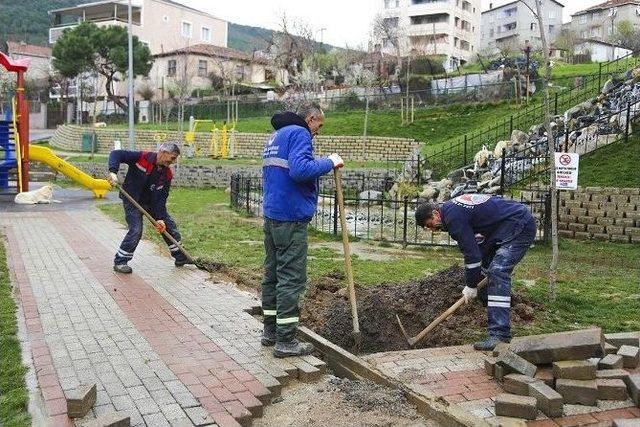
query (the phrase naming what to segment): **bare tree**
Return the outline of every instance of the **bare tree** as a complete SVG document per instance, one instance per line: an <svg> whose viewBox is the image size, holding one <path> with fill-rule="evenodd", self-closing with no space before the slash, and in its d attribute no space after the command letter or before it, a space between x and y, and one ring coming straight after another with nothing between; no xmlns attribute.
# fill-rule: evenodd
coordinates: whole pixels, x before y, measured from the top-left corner
<svg viewBox="0 0 640 427"><path fill-rule="evenodd" d="M404 27L400 25L399 18L386 18L382 15L378 14L374 19L372 26L372 36L375 44L379 44L384 51L388 51L396 57L397 66L396 69L399 70L402 65L402 42L406 36L406 32Z"/></svg>
<svg viewBox="0 0 640 427"><path fill-rule="evenodd" d="M168 89L169 97L178 107L178 131L183 133L184 127L184 107L191 95L194 89L193 82L197 72L197 61L191 55L189 46L179 52L176 57L176 66L175 75L171 77L168 83Z"/></svg>

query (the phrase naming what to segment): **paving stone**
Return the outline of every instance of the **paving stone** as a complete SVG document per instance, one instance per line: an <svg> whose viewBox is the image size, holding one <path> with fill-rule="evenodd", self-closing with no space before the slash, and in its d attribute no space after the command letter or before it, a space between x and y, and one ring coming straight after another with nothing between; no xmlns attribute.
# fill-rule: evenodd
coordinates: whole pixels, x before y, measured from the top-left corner
<svg viewBox="0 0 640 427"><path fill-rule="evenodd" d="M604 356L604 338L600 328L594 328L582 330L532 336L520 339L510 345L510 350L532 363L537 364L547 364L555 361L574 360L582 360L594 357L600 357Z"/></svg>
<svg viewBox="0 0 640 427"><path fill-rule="evenodd" d="M486 374L492 377L494 376L495 367L496 363L496 358L492 357L486 357L484 360L484 367Z"/></svg>
<svg viewBox="0 0 640 427"><path fill-rule="evenodd" d="M625 383L622 379L597 379L596 381L598 389L598 400L626 400L628 397L627 387Z"/></svg>
<svg viewBox="0 0 640 427"><path fill-rule="evenodd" d="M495 379L499 381L503 381L505 374L505 369L503 366L499 365L496 363L494 370L494 375Z"/></svg>
<svg viewBox="0 0 640 427"><path fill-rule="evenodd" d="M632 374L623 379L626 383L629 395L634 403L640 408L640 374Z"/></svg>
<svg viewBox="0 0 640 427"><path fill-rule="evenodd" d="M553 374L555 378L583 380L596 379L597 364L589 361L579 360L574 360L572 361L561 361L553 362Z"/></svg>
<svg viewBox="0 0 640 427"><path fill-rule="evenodd" d="M271 393L272 397L276 397L280 396L282 388L282 384L272 376L267 374L255 374L256 379L268 389Z"/></svg>
<svg viewBox="0 0 640 427"><path fill-rule="evenodd" d="M495 411L496 415L501 416L522 418L532 420L537 418L537 403L536 398L527 396L520 396L506 393L504 394L499 394L495 399Z"/></svg>
<svg viewBox="0 0 640 427"><path fill-rule="evenodd" d="M618 369L623 367L623 357L619 355L615 354L607 354L598 364L598 369Z"/></svg>
<svg viewBox="0 0 640 427"><path fill-rule="evenodd" d="M596 380L584 380L562 379L556 379L556 391L562 395L565 403L570 404L580 404L590 406L596 405L598 396L598 389Z"/></svg>
<svg viewBox="0 0 640 427"><path fill-rule="evenodd" d="M92 420L80 425L83 427L131 427L131 419L129 415L123 412L113 412L111 413L102 415L93 420Z"/></svg>
<svg viewBox="0 0 640 427"><path fill-rule="evenodd" d="M511 351L506 351L500 355L497 359L496 364L503 367L505 374L513 373L517 373L531 377L534 377L537 367L523 358L519 356L515 353Z"/></svg>
<svg viewBox="0 0 640 427"><path fill-rule="evenodd" d="M298 379L303 382L315 382L323 375L323 371L302 360L297 360L292 362L298 369Z"/></svg>
<svg viewBox="0 0 640 427"><path fill-rule="evenodd" d="M67 402L67 413L70 418L82 418L90 411L96 402L97 396L97 389L96 384L92 384L88 385L85 385L76 390L65 393L65 397Z"/></svg>
<svg viewBox="0 0 640 427"><path fill-rule="evenodd" d="M636 418L632 419L614 419L612 422L612 427L640 427L640 418Z"/></svg>
<svg viewBox="0 0 640 427"><path fill-rule="evenodd" d="M543 382L537 381L532 383L528 384L528 392L529 396L536 398L537 404L537 408L550 418L561 417L563 413L563 398L561 394Z"/></svg>
<svg viewBox="0 0 640 427"><path fill-rule="evenodd" d="M553 388L555 384L555 379L553 375L552 367L543 366L539 366L534 377L535 378L542 381L549 386Z"/></svg>
<svg viewBox="0 0 640 427"><path fill-rule="evenodd" d="M640 361L640 348L636 346L622 345L618 350L617 354L623 357L623 364L624 368L637 368Z"/></svg>
<svg viewBox="0 0 640 427"><path fill-rule="evenodd" d="M535 382L540 381L532 377L520 374L516 374L512 373L504 376L502 385L505 392L518 395L527 396L529 395L529 384Z"/></svg>

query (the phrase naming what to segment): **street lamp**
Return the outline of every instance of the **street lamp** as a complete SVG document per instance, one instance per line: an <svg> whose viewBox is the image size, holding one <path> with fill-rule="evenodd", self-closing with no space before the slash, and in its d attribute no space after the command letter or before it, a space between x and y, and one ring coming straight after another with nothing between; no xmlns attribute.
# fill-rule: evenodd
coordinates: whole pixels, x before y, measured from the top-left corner
<svg viewBox="0 0 640 427"><path fill-rule="evenodd" d="M128 111L129 124L128 127L128 143L130 151L134 149L134 99L133 92L134 88L133 75L133 57L132 26L132 5L131 0L128 0Z"/></svg>

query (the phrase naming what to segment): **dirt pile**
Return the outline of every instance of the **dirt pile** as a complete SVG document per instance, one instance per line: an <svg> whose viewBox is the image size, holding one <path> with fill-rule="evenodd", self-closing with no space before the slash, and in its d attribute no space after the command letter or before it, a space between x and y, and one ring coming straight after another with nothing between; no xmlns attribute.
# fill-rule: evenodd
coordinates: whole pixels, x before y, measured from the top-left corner
<svg viewBox="0 0 640 427"><path fill-rule="evenodd" d="M464 280L464 268L453 266L432 276L402 284L385 284L356 289L362 339L361 351L366 353L408 349L408 345L400 331L395 318L395 313L399 316L411 336L415 335L460 298ZM302 314L303 323L334 343L346 349L353 347L350 307L346 291L341 285L339 275L326 277L311 284L304 300ZM430 336L415 347L420 348L461 344L482 335L486 327L486 309L477 302L459 309L457 313L439 325ZM521 295L514 293L512 297L512 324L532 321L536 308L532 302L524 300Z"/></svg>

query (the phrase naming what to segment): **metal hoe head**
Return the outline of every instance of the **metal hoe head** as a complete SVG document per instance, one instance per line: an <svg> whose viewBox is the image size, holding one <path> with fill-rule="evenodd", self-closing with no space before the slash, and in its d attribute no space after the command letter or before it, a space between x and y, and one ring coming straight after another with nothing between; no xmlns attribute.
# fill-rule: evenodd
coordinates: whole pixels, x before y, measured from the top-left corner
<svg viewBox="0 0 640 427"><path fill-rule="evenodd" d="M396 319L401 331L403 335L410 347L414 347L413 346L416 342L415 338L408 335L398 315L396 313Z"/></svg>

